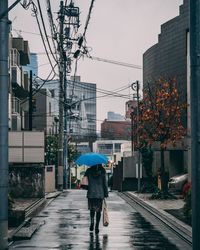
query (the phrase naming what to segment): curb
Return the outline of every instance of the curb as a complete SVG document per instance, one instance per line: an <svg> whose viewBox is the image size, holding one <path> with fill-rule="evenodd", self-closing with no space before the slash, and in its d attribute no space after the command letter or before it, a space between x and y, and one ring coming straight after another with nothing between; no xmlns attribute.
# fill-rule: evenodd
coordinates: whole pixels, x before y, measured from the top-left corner
<svg viewBox="0 0 200 250"><path fill-rule="evenodd" d="M137 196L130 192L123 193L131 199L134 200L137 204L141 206L147 210L152 214L159 219L177 234L186 241L192 244L192 228L176 218L176 217L173 216L164 211L158 209L151 204L137 197Z"/></svg>
<svg viewBox="0 0 200 250"><path fill-rule="evenodd" d="M25 210L25 220L16 228L8 234L8 241L12 242L12 241L21 229L26 226L26 225L31 223L31 221L36 214L40 212L43 208L49 205L53 200L59 196L62 192L56 192L51 194L47 194L45 198L42 198L33 203L28 207ZM38 228L42 225L39 225L35 227L34 232L39 229ZM32 234L31 235L32 237Z"/></svg>
<svg viewBox="0 0 200 250"><path fill-rule="evenodd" d="M25 220L16 228L8 234L8 241L12 241L16 234L24 227L29 223L31 222L31 220L35 214L41 211L44 206L45 206L47 202L45 198L41 198L41 199L33 203L28 207L25 210Z"/></svg>

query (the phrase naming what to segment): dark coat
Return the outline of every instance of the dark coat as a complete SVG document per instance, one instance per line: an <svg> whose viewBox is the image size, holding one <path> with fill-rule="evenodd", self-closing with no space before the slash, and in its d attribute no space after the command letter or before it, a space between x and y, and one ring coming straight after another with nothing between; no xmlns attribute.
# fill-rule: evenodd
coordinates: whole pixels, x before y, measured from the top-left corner
<svg viewBox="0 0 200 250"><path fill-rule="evenodd" d="M106 177L106 173L105 169L101 166L92 166L86 170L85 176L89 177L88 178L88 185L87 198L95 198L102 199L108 197L108 190Z"/></svg>

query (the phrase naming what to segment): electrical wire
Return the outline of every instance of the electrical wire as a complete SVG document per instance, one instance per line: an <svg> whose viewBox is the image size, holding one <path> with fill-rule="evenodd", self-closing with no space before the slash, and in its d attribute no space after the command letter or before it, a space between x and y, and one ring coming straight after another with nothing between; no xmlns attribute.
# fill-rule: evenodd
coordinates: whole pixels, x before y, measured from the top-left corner
<svg viewBox="0 0 200 250"><path fill-rule="evenodd" d="M47 13L49 20L50 27L52 38L51 36L53 44L55 52L56 51L57 51L57 50L56 46L55 41L57 37L57 33L58 33L56 29L56 25L54 24L52 12L51 8L51 4L50 0L46 0L47 8ZM56 58L58 62L58 60L57 53L55 53L56 54Z"/></svg>
<svg viewBox="0 0 200 250"><path fill-rule="evenodd" d="M117 94L120 92L130 88L130 85L126 85L124 86L123 86L112 91L107 90L98 88L93 89L93 91L96 91L98 93L103 93L104 95L92 97L90 98L83 99L83 101L86 100L99 98L104 97L112 96L117 97L121 97L126 99L130 99L130 95L125 95ZM83 90L87 90L91 91L92 89L90 87L84 86L83 85L81 82L75 82L76 84L76 89ZM73 85L72 81L69 81L68 79L68 84L73 86ZM55 83L57 80L54 80L55 82L50 82L48 83L51 84L55 84Z"/></svg>
<svg viewBox="0 0 200 250"><path fill-rule="evenodd" d="M127 98L130 99L130 95L120 95L114 92L105 90L99 88L95 88L93 89L89 87L85 86L83 86L83 83L79 82L75 82L76 84L76 88L79 88L81 90L87 90L91 91L92 90L98 92L96 93L100 93L110 96L108 95L112 96L121 97L127 99ZM69 81L68 82L69 84L73 84Z"/></svg>
<svg viewBox="0 0 200 250"><path fill-rule="evenodd" d="M32 96L34 96L38 91L39 93L39 90L43 87L46 82L51 81L54 79L55 75L55 72L52 78L50 79L49 79L54 69L57 65L56 63L53 68L50 72L46 79L44 80L43 81L43 82L40 87L36 90L35 91ZM27 98L23 101L20 103L23 104L29 100L30 98L29 97Z"/></svg>
<svg viewBox="0 0 200 250"><path fill-rule="evenodd" d="M41 8L40 1L38 0L37 1L39 9L40 17L41 19L44 32L47 43L52 56L54 58L55 62L59 63L58 62L58 61L54 54L54 52L52 50L48 37L46 27L45 25L43 16Z"/></svg>
<svg viewBox="0 0 200 250"><path fill-rule="evenodd" d="M26 31L19 29L13 29L15 28L11 29L16 32L17 34L17 32L30 34L33 35L42 36L38 33ZM49 35L48 36L49 38L53 38ZM44 53L44 52L43 51L43 53Z"/></svg>
<svg viewBox="0 0 200 250"><path fill-rule="evenodd" d="M44 49L45 47L45 51L47 56L52 69L53 69L54 73L56 74L58 73L56 73L50 58L48 52L45 42L42 32L38 17L37 13L37 9L36 5L32 2L32 10L34 14L34 15L36 18L37 23L41 37L43 43Z"/></svg>
<svg viewBox="0 0 200 250"><path fill-rule="evenodd" d="M121 62L107 59L97 57L89 56L91 57L87 57L87 58L98 61L103 62L109 63L121 66L132 68L139 69L141 70L143 68L139 65L136 65L128 63Z"/></svg>

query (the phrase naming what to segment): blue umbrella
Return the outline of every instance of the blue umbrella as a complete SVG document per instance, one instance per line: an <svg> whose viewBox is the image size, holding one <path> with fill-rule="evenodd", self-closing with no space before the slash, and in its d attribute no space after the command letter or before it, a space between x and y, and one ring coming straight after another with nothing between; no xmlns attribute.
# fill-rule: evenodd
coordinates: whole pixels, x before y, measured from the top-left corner
<svg viewBox="0 0 200 250"><path fill-rule="evenodd" d="M78 165L83 165L92 166L100 164L107 164L108 162L108 157L102 154L96 153L89 153L82 155L74 162Z"/></svg>

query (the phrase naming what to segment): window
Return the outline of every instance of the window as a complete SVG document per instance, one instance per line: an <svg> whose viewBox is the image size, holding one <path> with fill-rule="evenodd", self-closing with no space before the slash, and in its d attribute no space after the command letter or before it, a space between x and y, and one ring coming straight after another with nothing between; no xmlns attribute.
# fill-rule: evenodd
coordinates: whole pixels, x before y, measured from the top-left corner
<svg viewBox="0 0 200 250"><path fill-rule="evenodd" d="M49 102L49 117L51 114L51 102Z"/></svg>

